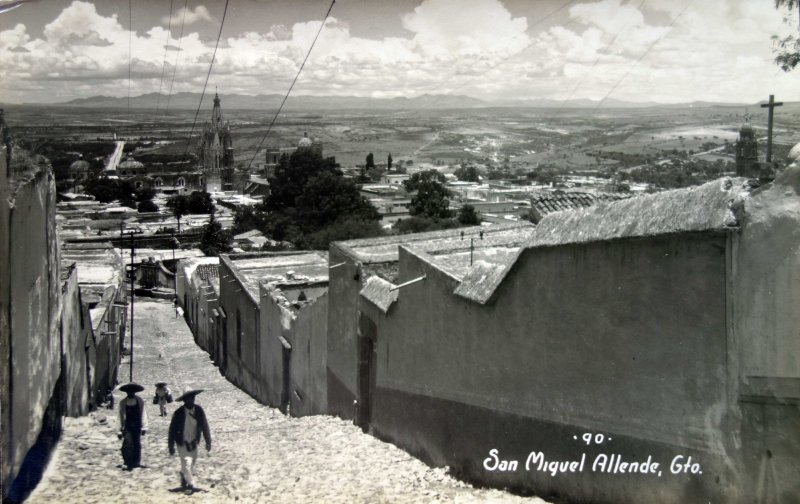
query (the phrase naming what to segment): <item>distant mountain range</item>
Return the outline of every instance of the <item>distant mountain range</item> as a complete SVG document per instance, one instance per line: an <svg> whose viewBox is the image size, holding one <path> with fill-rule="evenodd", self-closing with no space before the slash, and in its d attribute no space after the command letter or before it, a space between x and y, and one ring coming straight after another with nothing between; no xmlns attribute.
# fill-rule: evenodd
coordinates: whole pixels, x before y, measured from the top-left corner
<svg viewBox="0 0 800 504"><path fill-rule="evenodd" d="M489 101L462 95L426 95L410 98L376 98L349 96L290 96L283 109L290 110L312 111L349 109L372 110L443 109L465 109L501 107L560 108L596 108L598 101L583 99L575 99L566 101L546 99L516 99ZM221 96L223 108L227 110L243 109L252 110L277 110L284 96L277 94L257 95L227 94ZM636 108L659 107L670 108L736 106L752 106L755 104L701 102L674 104L662 104L655 102L627 102L608 98L603 104L603 108ZM99 108L128 108L128 97L93 96L50 105ZM176 93L169 98L169 109L195 110L198 105L200 93ZM156 92L130 98L130 107L141 109L154 109L157 100L162 108L166 107L167 95L161 95L160 101ZM214 96L207 94L204 98L204 107L210 107Z"/></svg>

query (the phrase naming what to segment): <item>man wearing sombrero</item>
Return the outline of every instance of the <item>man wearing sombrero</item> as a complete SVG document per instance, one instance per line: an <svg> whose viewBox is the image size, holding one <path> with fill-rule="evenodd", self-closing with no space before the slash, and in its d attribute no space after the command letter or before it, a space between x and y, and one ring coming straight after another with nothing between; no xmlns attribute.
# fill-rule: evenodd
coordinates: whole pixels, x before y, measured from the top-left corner
<svg viewBox="0 0 800 504"><path fill-rule="evenodd" d="M155 384L156 388L153 403L159 405L160 412L160 416L167 416L167 412L166 403L173 403L173 398L171 392L168 387L166 382L159 382Z"/></svg>
<svg viewBox="0 0 800 504"><path fill-rule="evenodd" d="M126 398L119 402L119 421L120 431L119 436L123 442L121 449L125 466L129 470L141 466L141 436L146 434L148 426L148 421L143 399L135 394L144 390L142 386L135 383L129 383L118 388L127 394Z"/></svg>
<svg viewBox="0 0 800 504"><path fill-rule="evenodd" d="M192 471L198 455L198 446L202 435L205 440L206 451L210 451L211 447L210 429L204 411L200 406L195 404L195 396L203 391L187 389L184 394L177 398L178 402L184 401L184 405L174 412L169 428L168 445L170 455L174 455L176 443L181 463L181 486L189 491L194 491Z"/></svg>

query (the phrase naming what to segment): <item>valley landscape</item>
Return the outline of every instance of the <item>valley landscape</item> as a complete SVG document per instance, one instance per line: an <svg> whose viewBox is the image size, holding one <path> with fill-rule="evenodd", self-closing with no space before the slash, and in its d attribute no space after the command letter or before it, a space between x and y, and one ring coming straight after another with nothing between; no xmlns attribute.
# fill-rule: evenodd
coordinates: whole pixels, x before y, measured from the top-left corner
<svg viewBox="0 0 800 504"><path fill-rule="evenodd" d="M362 165L367 154L372 152L378 162L385 162L388 155L411 166L437 165L444 169L464 163L488 167L505 167L518 174L543 167L561 172L592 171L626 162L628 157L651 164L669 155L683 152L699 159L732 161L730 145L734 144L740 127L749 120L763 145L766 140L766 111L757 105L695 104L638 107L592 108L569 104L550 108L476 107L468 100L442 100L443 108L430 106L425 102L409 102L407 108L385 108L385 103L371 111L369 100L314 99L305 104L300 97L276 118L274 109L239 109L226 106L226 97L221 95L223 111L232 128L237 169L253 169L263 162L265 147L293 147L304 134L323 142L325 156L334 156L343 169ZM211 97L204 97L201 109L174 108L156 115L156 98L150 95L151 107L139 96L130 110L121 106L125 99L114 99L115 108L102 100L83 100L69 104L33 105L5 105L5 117L16 137L34 143L50 140L106 142L116 138L143 143L136 152L179 157L197 150L199 134L210 113ZM789 147L800 141L800 103L786 103L775 112L775 160L782 161ZM460 103L462 108L445 108L452 103ZM200 103L200 94L195 95L195 104ZM185 96L178 103L189 103Z"/></svg>

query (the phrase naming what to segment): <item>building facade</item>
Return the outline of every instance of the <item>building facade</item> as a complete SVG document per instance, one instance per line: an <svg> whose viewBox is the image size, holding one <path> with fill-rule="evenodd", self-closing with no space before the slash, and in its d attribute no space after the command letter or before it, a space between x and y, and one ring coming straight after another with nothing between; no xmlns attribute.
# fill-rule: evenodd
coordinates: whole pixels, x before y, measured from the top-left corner
<svg viewBox="0 0 800 504"><path fill-rule="evenodd" d="M211 120L204 125L200 150L200 160L204 177L206 192L215 192L233 190L234 152L230 123L224 120L221 109L221 101L217 92L214 98Z"/></svg>

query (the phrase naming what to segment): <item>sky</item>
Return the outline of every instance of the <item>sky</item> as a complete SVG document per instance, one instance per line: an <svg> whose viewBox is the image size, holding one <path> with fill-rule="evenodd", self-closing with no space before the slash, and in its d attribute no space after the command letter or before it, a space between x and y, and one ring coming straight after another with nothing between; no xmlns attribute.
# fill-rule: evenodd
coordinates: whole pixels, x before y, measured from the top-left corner
<svg viewBox="0 0 800 504"><path fill-rule="evenodd" d="M697 101L755 103L774 93L777 100L800 101L800 68L787 74L775 66L772 36L798 32L797 18L787 23L769 0L336 0L291 95L329 95L391 98L438 94L465 95L489 101L508 99L611 99L635 102L679 103ZM20 1L0 0L0 103L52 103L99 95L123 97L152 93L202 92L226 6L223 0L163 0L46 0ZM222 94L285 94L293 81L331 4L330 0L230 0L207 86Z"/></svg>

